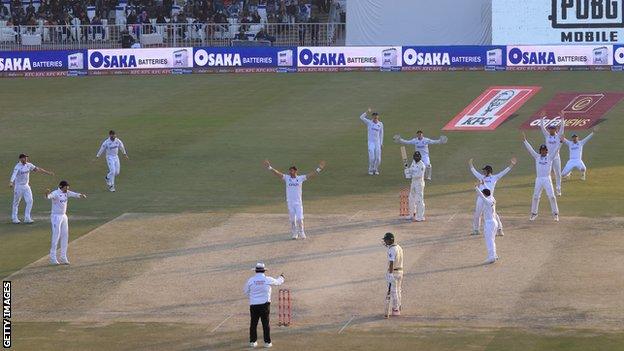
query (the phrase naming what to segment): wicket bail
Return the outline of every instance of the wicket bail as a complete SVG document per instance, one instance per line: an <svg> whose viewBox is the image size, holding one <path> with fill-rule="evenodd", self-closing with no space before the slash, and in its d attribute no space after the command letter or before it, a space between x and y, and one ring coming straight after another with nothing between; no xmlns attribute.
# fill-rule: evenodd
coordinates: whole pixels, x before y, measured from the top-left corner
<svg viewBox="0 0 624 351"><path fill-rule="evenodd" d="M291 297L289 289L279 289L278 294L278 326L289 326L291 322Z"/></svg>

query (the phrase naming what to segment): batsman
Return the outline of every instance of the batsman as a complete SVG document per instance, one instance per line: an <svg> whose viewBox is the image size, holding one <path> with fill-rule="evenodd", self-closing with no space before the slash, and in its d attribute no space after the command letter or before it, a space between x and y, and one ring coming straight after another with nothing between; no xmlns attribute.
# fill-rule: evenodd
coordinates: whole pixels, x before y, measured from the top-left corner
<svg viewBox="0 0 624 351"><path fill-rule="evenodd" d="M389 319L390 313L390 306L392 306L391 316L400 316L401 306L401 294L403 274L403 250L395 241L394 234L387 232L382 239L384 244L388 249L387 253L388 257L388 267L386 273L386 280L388 284L388 291L386 299L386 307L384 317Z"/></svg>
<svg viewBox="0 0 624 351"><path fill-rule="evenodd" d="M411 183L409 197L409 208L411 219L417 222L421 222L425 220L424 215L425 211L424 192L425 182L424 178L426 170L426 167L422 159L420 151L415 151L413 155L413 161L409 167L406 165L404 172L406 178L411 179Z"/></svg>

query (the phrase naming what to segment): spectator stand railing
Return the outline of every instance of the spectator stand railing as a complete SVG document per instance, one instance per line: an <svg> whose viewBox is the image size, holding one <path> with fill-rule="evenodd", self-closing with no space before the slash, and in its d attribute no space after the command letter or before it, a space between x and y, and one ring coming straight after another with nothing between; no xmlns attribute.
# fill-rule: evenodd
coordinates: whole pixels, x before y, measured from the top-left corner
<svg viewBox="0 0 624 351"><path fill-rule="evenodd" d="M140 47L172 47L207 46L258 45L244 42L262 41L264 46L267 42L274 46L343 46L345 42L345 31L346 27L344 23L236 23L208 24L189 21L185 23L115 24L104 23L96 25L54 25L14 26L0 23L0 50L36 50L49 49L54 50L121 48L124 34L130 43L140 44Z"/></svg>

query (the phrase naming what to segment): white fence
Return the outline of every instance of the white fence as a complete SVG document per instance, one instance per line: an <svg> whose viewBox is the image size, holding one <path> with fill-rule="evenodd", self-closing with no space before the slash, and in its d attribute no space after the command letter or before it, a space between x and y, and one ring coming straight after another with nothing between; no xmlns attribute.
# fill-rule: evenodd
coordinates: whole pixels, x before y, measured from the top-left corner
<svg viewBox="0 0 624 351"><path fill-rule="evenodd" d="M191 23L176 24L164 23L163 24L97 25L60 25L14 26L0 25L0 50L70 49L101 48L117 48L139 43L141 47L225 46L238 45L308 46L340 46L345 44L345 23L307 23L233 24L229 23L217 24Z"/></svg>

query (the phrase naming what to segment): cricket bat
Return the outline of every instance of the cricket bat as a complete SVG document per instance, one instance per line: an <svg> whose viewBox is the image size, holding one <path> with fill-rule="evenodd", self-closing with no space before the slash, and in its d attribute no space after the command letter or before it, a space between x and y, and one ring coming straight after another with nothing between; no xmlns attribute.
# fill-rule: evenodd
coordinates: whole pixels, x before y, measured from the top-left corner
<svg viewBox="0 0 624 351"><path fill-rule="evenodd" d="M385 318L389 318L391 310L391 283L388 283L388 288L386 297L385 306L384 316Z"/></svg>
<svg viewBox="0 0 624 351"><path fill-rule="evenodd" d="M408 161L406 148L405 146L401 146L400 148L401 152L401 155L404 167L407 168L408 166Z"/></svg>

